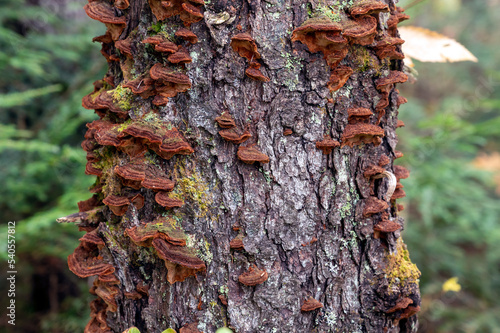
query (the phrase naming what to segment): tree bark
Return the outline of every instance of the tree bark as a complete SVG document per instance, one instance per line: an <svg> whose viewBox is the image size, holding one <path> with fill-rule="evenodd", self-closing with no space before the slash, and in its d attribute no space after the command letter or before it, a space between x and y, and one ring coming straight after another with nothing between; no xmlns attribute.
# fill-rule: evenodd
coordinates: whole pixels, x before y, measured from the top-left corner
<svg viewBox="0 0 500 333"><path fill-rule="evenodd" d="M384 220L402 225L395 202L385 198L391 185L388 178L376 178L383 170L397 174L392 165L395 157L398 93L392 86L388 94L388 105L384 108L377 107L383 97L377 86L377 80L402 69L402 60L377 61L373 47L350 44L348 53L341 63L354 71L343 87L333 92L327 87L334 67L328 65L322 52L311 52L305 44L291 41L292 32L318 11L331 8L327 4L304 1L212 0L204 4L204 19L190 26L200 41L194 45L172 36L183 24L178 14L158 23L146 0L132 0L129 8L115 13L126 16L128 25L118 39L131 41L131 58L115 50L113 42L102 44L119 61L110 61L109 77L117 90L125 83L149 71L154 64L163 63L190 77L192 88L169 98L167 104L159 107L152 104L152 97L145 98L128 92L116 102L128 110L128 117L116 117L116 113L100 110L102 119L121 124L149 117L160 127L177 128L194 150L194 154L160 158L151 149L145 154L151 163L161 168L176 184L170 195L183 200L183 207L166 209L157 204L154 191L146 188L131 191L112 171L132 158L116 147L108 148L107 165L96 183L105 186L97 195L98 214L88 214L79 220L81 229L95 232L104 242L98 249L102 262L113 266L116 281L93 291L102 299L93 305L93 318L87 329L95 324L97 313L107 316L107 325L99 324L101 331L122 332L133 325L143 332L161 332L168 328L178 329L194 322L200 332L212 332L225 325L240 333L261 332L416 332L419 304L418 271L409 260L399 231L373 231ZM159 217L176 224L186 234L187 244L205 264L206 269L173 284L166 280L180 264L166 267L166 262L150 244L137 245L125 231ZM366 142L350 146L345 144L345 130L348 125L348 109L363 107L375 112L368 122L383 129L382 144ZM151 29L160 30L187 49L193 61L184 66L168 64L167 57L141 41L154 34ZM269 82L256 81L244 74L250 63L231 48L231 37L244 32L251 34L262 59L253 58L261 65L260 70ZM113 186L118 186L118 193L141 193L146 203L140 210L132 204L121 218L100 203ZM239 144L226 141L218 133L221 129L214 120L224 112L232 116L238 129L252 134L246 142ZM269 163L245 164L238 157L238 148L253 145L269 157ZM241 284L240 275L252 270L266 270L267 280L254 286ZM326 134L343 145L326 154L315 146ZM390 206L371 214L366 212L368 201L375 197ZM378 36L386 33L389 13L376 14ZM315 298L323 307L312 311L300 311L305 301ZM229 243L239 235L244 249L231 249ZM350 6L341 5L339 19L347 19ZM394 0L385 0L394 14L396 10ZM380 171L370 174L370 167Z"/></svg>

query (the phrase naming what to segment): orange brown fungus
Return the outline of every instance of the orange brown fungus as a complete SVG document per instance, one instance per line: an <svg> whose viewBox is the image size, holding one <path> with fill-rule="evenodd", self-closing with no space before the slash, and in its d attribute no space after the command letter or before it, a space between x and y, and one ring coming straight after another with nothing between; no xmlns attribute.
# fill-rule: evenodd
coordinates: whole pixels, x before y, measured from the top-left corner
<svg viewBox="0 0 500 333"><path fill-rule="evenodd" d="M172 129L167 131L163 138L161 145L152 145L151 148L153 150L160 156L165 159L171 159L175 154L188 155L192 154L194 151L187 141L183 138L180 132L174 127Z"/></svg>
<svg viewBox="0 0 500 333"><path fill-rule="evenodd" d="M376 85L376 89L380 91L382 95L381 101L377 104L376 108L379 112L379 121L385 111L384 110L389 104L389 96L391 91L396 83L402 83L406 82L408 78L407 75L402 72L398 71L391 71L387 77L378 79L375 81Z"/></svg>
<svg viewBox="0 0 500 333"><path fill-rule="evenodd" d="M244 250L243 237L243 235L241 234L240 234L234 238L234 239L230 241L230 248L236 250Z"/></svg>
<svg viewBox="0 0 500 333"><path fill-rule="evenodd" d="M129 0L115 0L114 2L114 6L119 9L124 10L128 8L129 6Z"/></svg>
<svg viewBox="0 0 500 333"><path fill-rule="evenodd" d="M236 127L231 127L233 128L230 128L219 131L219 133L225 140L233 143L238 144L245 142L248 138L252 137L252 135L247 131L243 132Z"/></svg>
<svg viewBox="0 0 500 333"><path fill-rule="evenodd" d="M265 163L269 163L269 157L253 146L240 146L237 152L237 155L239 159L245 163L250 164L252 164L256 162Z"/></svg>
<svg viewBox="0 0 500 333"><path fill-rule="evenodd" d="M345 37L353 44L356 44L364 46L372 44L377 33L377 18L367 15L365 15L358 18L353 21L349 21L343 26L344 30L342 34Z"/></svg>
<svg viewBox="0 0 500 333"><path fill-rule="evenodd" d="M155 50L159 52L170 53L174 53L178 51L178 46L174 43L168 40L165 36L161 35L155 35L142 40L142 43L155 45L154 46Z"/></svg>
<svg viewBox="0 0 500 333"><path fill-rule="evenodd" d="M115 215L119 216L123 216L126 213L131 202L129 198L124 196L112 195L108 195L103 201L103 203L107 205L112 211Z"/></svg>
<svg viewBox="0 0 500 333"><path fill-rule="evenodd" d="M129 88L134 94L139 95L144 98L148 98L155 95L154 86L154 80L149 77L151 76L147 75L145 76L141 76L133 80L127 82L123 84L124 89L125 88Z"/></svg>
<svg viewBox="0 0 500 333"><path fill-rule="evenodd" d="M395 159L397 159L402 157L405 155L400 151L396 150L394 151Z"/></svg>
<svg viewBox="0 0 500 333"><path fill-rule="evenodd" d="M410 173L410 171L406 168L402 166L396 165L393 166L394 172L394 174L399 182L400 179L405 179L409 177Z"/></svg>
<svg viewBox="0 0 500 333"><path fill-rule="evenodd" d="M401 199L402 198L406 197L406 195L405 191L401 188L397 188L394 192L392 196L391 195L391 200Z"/></svg>
<svg viewBox="0 0 500 333"><path fill-rule="evenodd" d="M161 21L173 16L179 15L180 19L184 22L184 25L188 26L193 23L195 23L203 19L203 15L200 9L204 2L202 1L191 1L191 3L185 0L172 0L168 1L158 0L149 0L149 4L153 13L158 20Z"/></svg>
<svg viewBox="0 0 500 333"><path fill-rule="evenodd" d="M327 63L332 68L338 65L342 59L344 59L348 52L348 43L346 39L341 36L342 26L338 23L314 19L309 19L301 26L295 29L292 34L292 42L299 41L307 46L311 53L322 52Z"/></svg>
<svg viewBox="0 0 500 333"><path fill-rule="evenodd" d="M232 116L227 112L223 112L220 116L215 118L216 121L220 127L225 128L231 128L236 126L235 122Z"/></svg>
<svg viewBox="0 0 500 333"><path fill-rule="evenodd" d="M115 46L120 52L121 53L125 55L129 58L131 59L133 58L132 51L132 44L131 40L127 38L128 39L120 40L119 40L115 42Z"/></svg>
<svg viewBox="0 0 500 333"><path fill-rule="evenodd" d="M352 124L360 122L368 122L373 113L371 110L366 108L359 107L357 108L352 108L348 109L348 124Z"/></svg>
<svg viewBox="0 0 500 333"><path fill-rule="evenodd" d="M317 141L316 144L316 148L322 150L324 155L327 155L331 153L333 149L340 146L340 144L338 141L334 140L329 136L325 136L323 140L321 141Z"/></svg>
<svg viewBox="0 0 500 333"><path fill-rule="evenodd" d="M107 306L106 310L112 312L116 312L117 310L116 296L120 290L113 284L117 284L114 282L104 282L99 279L95 279L92 291L98 296L105 302Z"/></svg>
<svg viewBox="0 0 500 333"><path fill-rule="evenodd" d="M85 11L90 18L97 20L105 24L113 40L118 40L126 25L126 16L116 16L113 7L106 2L102 0L97 0L89 3L84 6Z"/></svg>
<svg viewBox="0 0 500 333"><path fill-rule="evenodd" d="M163 171L159 169L149 165L146 169L146 178L142 181L141 185L146 188L158 191L158 190L167 191L172 191L175 185L175 182L167 178Z"/></svg>
<svg viewBox="0 0 500 333"><path fill-rule="evenodd" d="M342 142L341 147L346 146L346 145L351 147L356 145L373 143L376 146L382 143L382 139L380 138L384 137L384 130L380 127L375 125L362 123L357 123L355 124L348 124L345 129L342 136L341 140Z"/></svg>
<svg viewBox="0 0 500 333"><path fill-rule="evenodd" d="M365 200L365 207L363 211L363 215L364 217L368 217L372 215L380 213L386 210L389 206L386 202L377 198L377 197L372 196Z"/></svg>
<svg viewBox="0 0 500 333"><path fill-rule="evenodd" d="M108 326L106 320L106 316L107 318L106 312L107 306L102 299L98 298L90 302L90 307L91 311L90 315L90 319L85 327L84 332L87 333L112 333L113 331Z"/></svg>
<svg viewBox="0 0 500 333"><path fill-rule="evenodd" d="M378 165L380 166L384 166L390 163L391 163L391 159L386 155L382 155L379 160Z"/></svg>
<svg viewBox="0 0 500 333"><path fill-rule="evenodd" d="M351 68L347 66L337 66L332 72L329 82L327 84L328 87L331 92L335 91L343 87L353 72L352 68Z"/></svg>
<svg viewBox="0 0 500 333"><path fill-rule="evenodd" d="M286 128L285 130L284 128L283 135L286 136L293 134L293 130L289 128Z"/></svg>
<svg viewBox="0 0 500 333"><path fill-rule="evenodd" d="M401 229L401 225L399 223L389 220L384 220L375 225L373 230L384 233L389 233L394 232L400 229Z"/></svg>
<svg viewBox="0 0 500 333"><path fill-rule="evenodd" d="M231 46L235 52L236 52L242 57L246 58L250 62L256 59L260 59L260 54L257 49L257 46L254 39L252 38L250 34L246 33L239 33L231 38Z"/></svg>
<svg viewBox="0 0 500 333"><path fill-rule="evenodd" d="M168 271L167 278L170 284L183 281L190 276L195 276L197 272L201 272L206 270L205 263L200 259L188 248L173 245L160 238L157 238L152 241L153 246L157 252L159 257L164 260L166 266Z"/></svg>
<svg viewBox="0 0 500 333"><path fill-rule="evenodd" d="M171 63L174 64L182 64L191 63L192 59L186 49L179 47L178 51L168 56L167 60Z"/></svg>
<svg viewBox="0 0 500 333"><path fill-rule="evenodd" d="M157 63L150 70L150 75L152 79L156 81L155 84L155 89L157 93L160 97L167 98L174 97L180 92L184 92L191 88L191 82L188 76L184 74L174 71L168 67L161 64Z"/></svg>
<svg viewBox="0 0 500 333"><path fill-rule="evenodd" d="M389 35L393 37L397 37L397 25L401 22L409 19L411 17L410 16L404 13L404 9L399 7L396 7L395 11L391 12L391 14L387 22L388 29L387 31Z"/></svg>
<svg viewBox="0 0 500 333"><path fill-rule="evenodd" d="M408 306L404 311L399 317L400 320L408 318L414 315L420 311L420 306Z"/></svg>
<svg viewBox="0 0 500 333"><path fill-rule="evenodd" d="M102 176L103 174L103 173L102 169L95 167L93 162L89 161L86 163L85 174L90 175Z"/></svg>
<svg viewBox="0 0 500 333"><path fill-rule="evenodd" d="M398 60L404 59L404 54L397 48L404 43L404 40L396 37L385 36L384 38L376 42L374 46L375 51L379 59L383 59L387 58L391 60L396 59L400 59Z"/></svg>
<svg viewBox="0 0 500 333"><path fill-rule="evenodd" d="M80 212L87 212L92 210L102 205L102 202L98 199L97 195L93 195L92 197L88 199L83 201L79 201L77 204Z"/></svg>
<svg viewBox="0 0 500 333"><path fill-rule="evenodd" d="M142 224L125 230L125 234L136 244L140 246L151 246L152 240L158 238L163 239L173 245L180 246L186 246L186 241L187 237L181 229L170 225L170 223L164 218L157 218L154 222L144 223L140 223Z"/></svg>
<svg viewBox="0 0 500 333"><path fill-rule="evenodd" d="M255 265L250 267L248 271L242 274L238 277L239 282L247 286L253 286L264 283L268 278L268 273L264 270L258 269Z"/></svg>
<svg viewBox="0 0 500 333"><path fill-rule="evenodd" d="M248 67L245 71L245 74L252 79L263 82L269 82L270 80L269 78L264 75L263 74L259 69L251 65L252 66Z"/></svg>
<svg viewBox="0 0 500 333"><path fill-rule="evenodd" d="M182 200L175 198L169 196L168 192L160 191L155 196L155 201L159 204L167 209L181 207L185 204Z"/></svg>
<svg viewBox="0 0 500 333"><path fill-rule="evenodd" d="M389 6L383 2L375 0L366 0L352 6L350 10L350 15L354 17L358 17L362 15L377 15L382 12L389 12Z"/></svg>
<svg viewBox="0 0 500 333"><path fill-rule="evenodd" d="M398 119L397 121L396 128L405 127L405 123L401 120Z"/></svg>
<svg viewBox="0 0 500 333"><path fill-rule="evenodd" d="M410 298L408 296L397 301L396 305L390 309L385 312L388 313L394 313L394 312L406 309L409 305L413 303L413 300Z"/></svg>
<svg viewBox="0 0 500 333"><path fill-rule="evenodd" d="M313 298L310 298L306 300L301 307L301 311L306 312L313 311L320 308L323 308L323 304L317 300Z"/></svg>
<svg viewBox="0 0 500 333"><path fill-rule="evenodd" d="M97 245L84 241L75 249L73 253L68 256L68 267L74 274L81 278L86 278L91 276L112 274L115 270L112 265L104 263L101 257L99 257Z"/></svg>
<svg viewBox="0 0 500 333"><path fill-rule="evenodd" d="M260 70L261 64L256 61L261 58L261 57L254 39L247 33L239 33L231 38L231 45L232 49L236 52L242 57L246 58L249 62L249 66L244 73L249 77L257 81L266 82L270 81L269 77L264 76Z"/></svg>
<svg viewBox="0 0 500 333"><path fill-rule="evenodd" d="M198 37L191 31L185 28L181 28L175 32L175 36L183 39L187 41L192 44L194 44L198 43Z"/></svg>

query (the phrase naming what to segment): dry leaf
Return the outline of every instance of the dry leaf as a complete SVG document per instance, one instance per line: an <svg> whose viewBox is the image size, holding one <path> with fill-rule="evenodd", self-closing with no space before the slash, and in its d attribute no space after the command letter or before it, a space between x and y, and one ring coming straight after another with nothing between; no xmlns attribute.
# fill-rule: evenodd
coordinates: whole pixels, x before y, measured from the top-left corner
<svg viewBox="0 0 500 333"><path fill-rule="evenodd" d="M447 62L470 61L477 62L478 60L475 56L462 45L453 39L433 31L424 28L412 26L405 26L398 29L401 36L405 41L402 47L404 53L407 58L412 58L424 62Z"/></svg>

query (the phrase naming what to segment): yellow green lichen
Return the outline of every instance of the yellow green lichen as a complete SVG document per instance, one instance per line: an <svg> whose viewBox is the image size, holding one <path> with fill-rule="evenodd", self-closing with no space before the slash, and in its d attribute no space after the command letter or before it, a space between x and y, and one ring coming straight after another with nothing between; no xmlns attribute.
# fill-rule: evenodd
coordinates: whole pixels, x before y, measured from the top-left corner
<svg viewBox="0 0 500 333"><path fill-rule="evenodd" d="M118 104L119 107L123 110L130 110L132 106L131 105L131 99L132 99L134 95L130 89L123 87L120 83L114 90L110 90L109 93L111 93L113 98L113 101Z"/></svg>
<svg viewBox="0 0 500 333"><path fill-rule="evenodd" d="M186 167L187 160L180 157L176 165L173 177L176 183L174 190L172 193L172 197L177 198L198 206L196 217L206 217L209 209L213 202L212 196L208 185L202 177L198 170L194 166Z"/></svg>
<svg viewBox="0 0 500 333"><path fill-rule="evenodd" d="M386 277L389 281L389 288L397 285L401 286L411 284L418 284L419 278L421 274L416 265L412 263L409 257L409 253L406 246L401 238L398 238L396 252L392 254L388 254L385 259L386 265L384 272Z"/></svg>

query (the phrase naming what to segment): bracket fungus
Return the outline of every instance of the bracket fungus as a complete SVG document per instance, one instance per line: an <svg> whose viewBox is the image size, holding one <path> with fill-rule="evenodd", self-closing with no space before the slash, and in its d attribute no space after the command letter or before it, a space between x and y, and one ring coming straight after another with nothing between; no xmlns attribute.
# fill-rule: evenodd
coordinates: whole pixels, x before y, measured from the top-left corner
<svg viewBox="0 0 500 333"><path fill-rule="evenodd" d="M182 200L172 197L168 194L168 192L163 191L159 191L155 196L155 201L159 204L167 209L181 207L185 204Z"/></svg>
<svg viewBox="0 0 500 333"><path fill-rule="evenodd" d="M397 31L397 25L401 22L409 19L411 17L410 16L404 13L404 9L400 7L395 7L395 10L391 12L391 14L387 22L387 27L388 27L387 31L389 35L393 37L397 37L398 32Z"/></svg>
<svg viewBox="0 0 500 333"><path fill-rule="evenodd" d="M252 79L258 81L264 82L268 82L271 80L263 74L260 70L260 64L256 63L251 63L249 67L245 70L245 74ZM256 65L254 64L258 64L258 66Z"/></svg>
<svg viewBox="0 0 500 333"><path fill-rule="evenodd" d="M179 47L178 51L168 56L167 59L170 63L175 64L182 64L191 63L192 59L187 50L182 47Z"/></svg>
<svg viewBox="0 0 500 333"><path fill-rule="evenodd" d="M177 281L181 282L190 276L195 276L197 272L201 272L206 270L205 263L200 259L188 248L173 245L160 238L157 238L152 241L153 246L157 252L159 257L164 260L168 270L167 279L171 285Z"/></svg>
<svg viewBox="0 0 500 333"><path fill-rule="evenodd" d="M353 71L349 66L337 66L337 67L333 69L329 82L327 84L328 87L331 92L335 91L343 87L351 75L352 75Z"/></svg>
<svg viewBox="0 0 500 333"><path fill-rule="evenodd" d="M152 222L142 223L138 226L126 229L125 234L136 244L140 246L151 246L153 240L158 238L163 239L173 245L180 246L185 246L187 237L183 230L178 227L172 226L169 221L166 221L166 218L159 218Z"/></svg>
<svg viewBox="0 0 500 333"><path fill-rule="evenodd" d="M396 59L400 59L398 60L404 59L404 54L398 49L404 42L404 40L396 37L385 36L381 40L377 41L373 47L379 59L383 59L387 58L391 60Z"/></svg>
<svg viewBox="0 0 500 333"><path fill-rule="evenodd" d="M348 109L348 122L349 124L353 124L361 122L368 122L370 118L373 114L372 110L366 108L360 107L356 107L358 108L352 108Z"/></svg>
<svg viewBox="0 0 500 333"><path fill-rule="evenodd" d="M219 136L220 134L225 140L236 144L240 144L244 142L252 136L249 131L245 131L243 132L236 127L231 127L233 128L230 128L219 131Z"/></svg>
<svg viewBox="0 0 500 333"><path fill-rule="evenodd" d="M317 300L313 298L307 298L309 299L305 300L301 307L301 311L306 312L313 311L320 308L323 308L323 304Z"/></svg>
<svg viewBox="0 0 500 333"><path fill-rule="evenodd" d="M356 44L364 46L369 45L373 43L377 32L377 19L372 16L364 15L348 22L343 26L343 31L342 35L348 39L352 44Z"/></svg>
<svg viewBox="0 0 500 333"><path fill-rule="evenodd" d="M372 215L380 213L386 210L389 206L385 201L381 200L376 197L372 196L369 197L369 198L365 200L365 206L363 211L363 215L364 217L368 217Z"/></svg>
<svg viewBox="0 0 500 333"><path fill-rule="evenodd" d="M333 149L340 146L340 144L338 141L334 140L329 136L325 136L323 140L321 141L317 141L316 144L316 148L322 150L324 155L327 155L331 153Z"/></svg>
<svg viewBox="0 0 500 333"><path fill-rule="evenodd" d="M237 155L239 159L245 163L250 164L252 164L256 162L265 163L269 163L269 157L256 148L253 144L252 146L241 146L238 148Z"/></svg>
<svg viewBox="0 0 500 333"><path fill-rule="evenodd" d="M128 9L130 5L129 2L129 0L114 0L114 6L119 9L122 10Z"/></svg>
<svg viewBox="0 0 500 333"><path fill-rule="evenodd" d="M342 59L344 59L348 52L348 40L341 36L342 28L341 24L332 21L328 19L320 18L314 18L306 21L299 27L294 30L292 34L292 42L299 41L307 46L311 53L322 52L327 64L332 68L338 65Z"/></svg>
<svg viewBox="0 0 500 333"><path fill-rule="evenodd" d="M413 301L412 299L408 297L403 297L405 298L399 299L394 306L385 312L388 313L394 313L394 312L406 309L409 305L413 303Z"/></svg>
<svg viewBox="0 0 500 333"><path fill-rule="evenodd" d="M351 7L349 12L351 16L356 17L363 15L377 15L382 12L388 12L389 10L388 5L381 1L375 0L363 0L365 1L360 1Z"/></svg>
<svg viewBox="0 0 500 333"><path fill-rule="evenodd" d="M68 256L68 267L74 274L81 278L85 278L97 275L106 275L114 273L115 269L111 264L104 263L102 259L99 255L97 245L83 241L82 241L80 245L75 249L73 253Z"/></svg>
<svg viewBox="0 0 500 333"><path fill-rule="evenodd" d="M170 53L174 53L178 51L178 46L174 43L170 41L164 36L159 34L160 35L151 36L141 41L145 44L150 44L154 45L155 50L159 52Z"/></svg>
<svg viewBox="0 0 500 333"><path fill-rule="evenodd" d="M231 45L232 49L236 52L242 57L246 58L250 62L261 57L254 39L252 38L250 34L246 33L239 33L231 38Z"/></svg>
<svg viewBox="0 0 500 333"><path fill-rule="evenodd" d="M155 167L151 166L147 166L145 173L146 175L145 179L142 181L141 185L146 188L158 191L158 190L165 191L172 191L175 186L175 182L167 178L163 171Z"/></svg>
<svg viewBox="0 0 500 333"><path fill-rule="evenodd" d="M87 3L84 7L85 11L90 18L97 20L105 24L112 39L114 40L118 40L126 25L126 16L116 16L116 13L114 9L108 2L101 0L98 0Z"/></svg>
<svg viewBox="0 0 500 333"><path fill-rule="evenodd" d="M341 140L342 142L341 147L346 146L346 145L351 147L355 145L366 144L372 143L376 146L381 144L382 140L381 138L384 137L384 129L378 126L370 124L362 123L358 123L354 124L348 124L345 129L342 136Z"/></svg>
<svg viewBox="0 0 500 333"><path fill-rule="evenodd" d="M268 274L265 270L261 270L254 265L250 267L248 271L242 274L238 277L239 282L247 286L256 286L256 285L264 283L268 278Z"/></svg>
<svg viewBox="0 0 500 333"><path fill-rule="evenodd" d="M394 165L393 167L394 173L399 182L400 179L405 179L409 177L410 173L410 171L406 168L402 166L398 165Z"/></svg>
<svg viewBox="0 0 500 333"><path fill-rule="evenodd" d="M185 28L181 28L175 32L175 36L178 37L179 37L187 41L192 44L194 44L198 43L198 38L196 34L195 34L191 31Z"/></svg>
<svg viewBox="0 0 500 333"><path fill-rule="evenodd" d="M398 223L394 221L390 220L384 220L379 222L374 226L374 230L378 232L385 233L389 233L394 232L400 229L401 229L401 225Z"/></svg>
<svg viewBox="0 0 500 333"><path fill-rule="evenodd" d="M193 23L195 23L203 19L203 14L200 9L204 2L203 0L191 0L191 2L184 0L172 0L168 1L160 0L149 0L149 4L153 13L158 20L161 21L165 20L167 18L178 15L187 27L188 26Z"/></svg>
<svg viewBox="0 0 500 333"><path fill-rule="evenodd" d="M232 116L227 112L223 112L220 116L215 118L216 121L220 127L225 128L231 128L236 126L235 122Z"/></svg>
<svg viewBox="0 0 500 333"><path fill-rule="evenodd" d="M236 250L244 250L243 238L244 238L242 234L238 234L234 239L230 241L230 248Z"/></svg>

